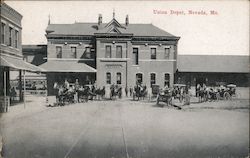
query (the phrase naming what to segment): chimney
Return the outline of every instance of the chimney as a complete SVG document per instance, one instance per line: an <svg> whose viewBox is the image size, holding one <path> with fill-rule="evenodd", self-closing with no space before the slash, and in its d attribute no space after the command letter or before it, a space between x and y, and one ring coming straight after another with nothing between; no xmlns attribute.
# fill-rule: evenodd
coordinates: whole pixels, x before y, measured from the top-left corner
<svg viewBox="0 0 250 158"><path fill-rule="evenodd" d="M102 22L102 14L99 14L98 19L98 24L99 26Z"/></svg>
<svg viewBox="0 0 250 158"><path fill-rule="evenodd" d="M126 17L125 21L126 27L129 23L129 16L127 14Z"/></svg>

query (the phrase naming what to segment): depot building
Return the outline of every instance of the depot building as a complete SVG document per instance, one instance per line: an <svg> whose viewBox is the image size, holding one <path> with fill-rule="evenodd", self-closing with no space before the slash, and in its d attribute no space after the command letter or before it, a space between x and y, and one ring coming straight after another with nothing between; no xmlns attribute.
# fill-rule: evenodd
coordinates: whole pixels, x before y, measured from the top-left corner
<svg viewBox="0 0 250 158"><path fill-rule="evenodd" d="M166 85L172 86L174 82L174 74L177 68L177 62L176 64L178 41L180 38L169 33L151 24L130 24L128 15L124 19L124 23L121 23L116 20L113 12L113 18L107 23L103 23L102 19L102 15L99 15L96 23L78 23L78 22L71 24L53 24L49 23L46 30L47 46L47 62L43 63L40 67L46 70L48 89L48 94L54 94L53 86L54 82L62 83L66 79L71 83L75 83L75 79L79 79L80 83L85 84L96 84L97 87L108 86L112 84L117 84L125 88L125 87L129 88L135 86L137 82L149 87L153 84L157 84L162 87Z"/></svg>

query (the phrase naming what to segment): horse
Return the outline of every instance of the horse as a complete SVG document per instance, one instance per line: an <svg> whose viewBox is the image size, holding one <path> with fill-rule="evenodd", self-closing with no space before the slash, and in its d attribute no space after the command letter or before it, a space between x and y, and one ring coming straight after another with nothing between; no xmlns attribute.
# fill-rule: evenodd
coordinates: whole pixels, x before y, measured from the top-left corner
<svg viewBox="0 0 250 158"><path fill-rule="evenodd" d="M140 100L141 96L143 99L143 101L147 94L147 87L146 86L142 86L136 85L134 88L133 95L133 99L134 101L137 96L137 100Z"/></svg>
<svg viewBox="0 0 250 158"><path fill-rule="evenodd" d="M116 85L111 85L110 90L110 97L111 101L115 96L115 99L117 95L120 99L122 96L122 87L117 85L115 86Z"/></svg>
<svg viewBox="0 0 250 158"><path fill-rule="evenodd" d="M78 101L81 102L82 100L86 102L88 102L89 97L90 93L90 91L89 87L85 86L87 87L83 87L79 88L78 92L77 90L78 94Z"/></svg>
<svg viewBox="0 0 250 158"><path fill-rule="evenodd" d="M96 92L95 92L97 96L98 100L103 99L105 95L105 87L104 85L102 89L100 88L96 89Z"/></svg>
<svg viewBox="0 0 250 158"><path fill-rule="evenodd" d="M198 90L197 94L198 93L199 102L201 103L202 102L206 102L208 100L209 92L206 88L200 88L202 89Z"/></svg>

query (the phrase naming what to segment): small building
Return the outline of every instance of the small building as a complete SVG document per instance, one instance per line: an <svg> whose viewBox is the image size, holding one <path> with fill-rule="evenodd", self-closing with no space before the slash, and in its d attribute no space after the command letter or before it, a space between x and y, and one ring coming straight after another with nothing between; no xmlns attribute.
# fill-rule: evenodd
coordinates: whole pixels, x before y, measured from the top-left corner
<svg viewBox="0 0 250 158"><path fill-rule="evenodd" d="M136 83L140 83L149 87L153 84L159 84L161 87L165 85L172 86L174 81L174 74L176 71L177 65L176 61L177 53L178 41L180 37L175 36L151 24L130 24L128 15L124 20L125 23L120 23L115 19L115 15L113 12L113 18L107 23L102 23L102 16L100 14L96 23L84 23L62 24L49 24L46 30L47 44L47 62L41 65L42 68L46 70L48 82L48 88L52 86L54 82L62 82L66 79L70 79L72 83L77 77L83 84L88 82L91 83L96 82L98 87L107 86L114 84L118 84L124 88L134 87ZM49 90L49 95L52 90Z"/></svg>
<svg viewBox="0 0 250 158"><path fill-rule="evenodd" d="M175 83L182 83L187 84L193 86L204 83L209 86L216 86L226 84L236 84L237 86L248 87L249 85L249 56L225 55L178 55L178 67L175 78Z"/></svg>

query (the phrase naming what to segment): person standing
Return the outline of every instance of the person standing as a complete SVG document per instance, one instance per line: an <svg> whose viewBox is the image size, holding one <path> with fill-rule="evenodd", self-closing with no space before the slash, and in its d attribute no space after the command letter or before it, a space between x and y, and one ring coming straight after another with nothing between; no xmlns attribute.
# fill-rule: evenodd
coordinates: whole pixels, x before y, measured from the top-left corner
<svg viewBox="0 0 250 158"><path fill-rule="evenodd" d="M126 98L128 95L128 89L126 85L125 90Z"/></svg>
<svg viewBox="0 0 250 158"><path fill-rule="evenodd" d="M79 91L80 85L78 79L76 79L75 84L75 93L76 91L75 98L76 96L75 100L79 103Z"/></svg>

